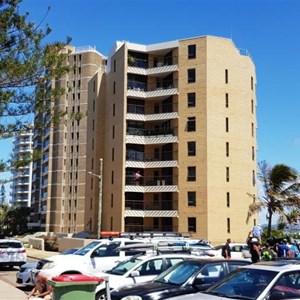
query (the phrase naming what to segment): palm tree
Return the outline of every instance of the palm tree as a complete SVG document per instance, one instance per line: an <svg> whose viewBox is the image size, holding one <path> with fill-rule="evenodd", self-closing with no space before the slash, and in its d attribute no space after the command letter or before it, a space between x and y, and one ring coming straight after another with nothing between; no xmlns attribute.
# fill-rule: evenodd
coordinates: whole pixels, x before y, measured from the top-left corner
<svg viewBox="0 0 300 300"><path fill-rule="evenodd" d="M274 214L278 214L287 220L289 216L284 209L300 209L300 187L299 176L293 168L283 164L278 164L272 167L264 161L263 161L258 164L259 168L258 178L262 186L262 196L255 198L253 203L249 207L247 219L247 223L253 214L258 212L263 208L267 209L267 216L268 222L267 237L270 237L272 222L272 218Z"/></svg>

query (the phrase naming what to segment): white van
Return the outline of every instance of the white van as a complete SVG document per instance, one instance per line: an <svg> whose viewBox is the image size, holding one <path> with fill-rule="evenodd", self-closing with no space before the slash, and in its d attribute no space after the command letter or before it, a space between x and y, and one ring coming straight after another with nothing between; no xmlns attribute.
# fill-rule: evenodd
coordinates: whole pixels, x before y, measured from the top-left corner
<svg viewBox="0 0 300 300"><path fill-rule="evenodd" d="M58 276L64 274L88 274L93 275L110 269L119 262L140 252L136 250L132 249L118 251L119 247L140 243L147 243L146 239L116 238L112 240L106 239L100 240L96 240L74 252L73 254L65 255L56 255L39 261L37 269L40 269L40 276L51 277Z"/></svg>

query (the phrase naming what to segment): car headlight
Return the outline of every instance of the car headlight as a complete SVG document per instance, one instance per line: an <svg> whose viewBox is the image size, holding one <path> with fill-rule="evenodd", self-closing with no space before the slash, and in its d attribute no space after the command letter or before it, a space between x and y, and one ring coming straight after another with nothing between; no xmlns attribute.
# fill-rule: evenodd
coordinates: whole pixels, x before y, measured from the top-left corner
<svg viewBox="0 0 300 300"><path fill-rule="evenodd" d="M43 269L51 269L55 267L57 265L52 261L48 261L50 262L45 263L42 268Z"/></svg>
<svg viewBox="0 0 300 300"><path fill-rule="evenodd" d="M132 295L124 297L120 300L141 300L143 299L139 296Z"/></svg>

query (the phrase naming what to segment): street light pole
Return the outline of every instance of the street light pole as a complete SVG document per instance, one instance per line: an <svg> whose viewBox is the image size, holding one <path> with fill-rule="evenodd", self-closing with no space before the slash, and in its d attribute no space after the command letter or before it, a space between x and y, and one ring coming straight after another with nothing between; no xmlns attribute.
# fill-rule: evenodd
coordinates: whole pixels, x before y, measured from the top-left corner
<svg viewBox="0 0 300 300"><path fill-rule="evenodd" d="M104 159L100 158L99 163L99 175L89 172L87 173L98 178L99 180L99 187L98 206L98 218L97 233L97 237L99 240L100 236L102 220L102 196L103 182L102 184L103 176L103 160Z"/></svg>

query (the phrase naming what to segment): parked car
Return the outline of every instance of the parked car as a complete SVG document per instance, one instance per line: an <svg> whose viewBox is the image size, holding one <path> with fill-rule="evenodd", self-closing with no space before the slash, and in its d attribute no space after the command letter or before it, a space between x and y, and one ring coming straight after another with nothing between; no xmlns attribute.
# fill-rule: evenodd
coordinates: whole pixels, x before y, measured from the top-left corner
<svg viewBox="0 0 300 300"><path fill-rule="evenodd" d="M247 266L243 266L236 270L208 289L206 291L178 297L168 297L173 300L199 300L204 299L206 300L229 299L266 300L293 299L300 299L300 264L299 260L280 260L276 261L268 261L260 262Z"/></svg>
<svg viewBox="0 0 300 300"><path fill-rule="evenodd" d="M110 270L103 273L97 274L97 277L101 277L106 276L109 280L109 285L110 289L114 289L122 286L130 284L143 282L152 280L156 276L177 263L189 258L194 257L187 253L182 253L168 254L164 253L162 254L158 253L156 254L143 254L134 256L131 258L121 262L114 267ZM96 300L105 299L105 295L106 291L105 282L103 282L96 287Z"/></svg>
<svg viewBox="0 0 300 300"><path fill-rule="evenodd" d="M97 273L109 270L119 262L141 252L134 249L131 249L118 251L119 246L129 245L146 242L146 240L141 239L117 238L116 239L110 240L106 239L93 241L87 245L79 249L72 254L64 255L56 255L39 261L37 267L41 276L50 277L58 276L64 274L87 274L94 275Z"/></svg>
<svg viewBox="0 0 300 300"><path fill-rule="evenodd" d="M22 265L16 275L16 282L17 284L21 284L27 286L34 286L35 283L31 280L32 276L31 275L32 271L36 270L37 264L38 262L36 261L34 262L29 262Z"/></svg>
<svg viewBox="0 0 300 300"><path fill-rule="evenodd" d="M19 284L27 286L34 286L35 284L34 280L33 279L32 273L35 273L36 269L37 269L38 261L34 261L36 262L28 262L21 266L19 270L16 274L16 283ZM79 249L77 248L72 248L60 253L60 255L67 255L73 253Z"/></svg>
<svg viewBox="0 0 300 300"><path fill-rule="evenodd" d="M18 240L14 239L0 239L0 266L7 266L11 268L15 266L21 267L19 266L21 266L27 262L27 257L26 250L22 242Z"/></svg>
<svg viewBox="0 0 300 300"><path fill-rule="evenodd" d="M162 273L156 277L151 281L138 284L134 284L124 287L115 289L111 293L111 300L136 300L140 299L147 300L158 300L180 295L188 294L207 289L208 287L222 278L227 274L240 266L251 263L246 260L238 260L232 259L230 260L210 258L193 258L180 262Z"/></svg>
<svg viewBox="0 0 300 300"><path fill-rule="evenodd" d="M238 259L250 259L251 257L251 255L249 251L249 247L247 243L230 243L229 245L231 252L231 258ZM223 244L224 245L219 245L214 247L214 250L211 250L210 253L217 257L222 257L222 247L225 245Z"/></svg>

